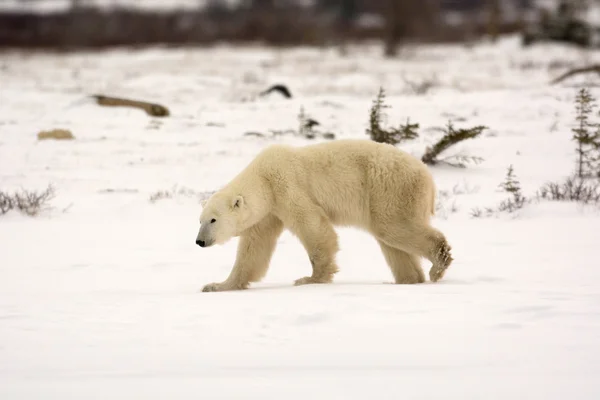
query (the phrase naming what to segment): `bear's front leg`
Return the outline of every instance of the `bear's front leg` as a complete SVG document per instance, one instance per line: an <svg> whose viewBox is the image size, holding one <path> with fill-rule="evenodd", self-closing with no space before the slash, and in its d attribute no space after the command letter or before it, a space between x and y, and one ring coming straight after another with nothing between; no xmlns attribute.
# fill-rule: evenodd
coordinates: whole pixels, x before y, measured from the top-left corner
<svg viewBox="0 0 600 400"><path fill-rule="evenodd" d="M235 264L228 278L223 283L211 283L204 286L201 292L215 292L247 289L250 283L260 281L265 275L268 269L271 258L276 246L278 238L283 230L283 222L273 215L269 215L261 221L245 231L240 235Z"/></svg>
<svg viewBox="0 0 600 400"><path fill-rule="evenodd" d="M338 242L338 238L333 226L325 214L321 209L312 213L298 213L299 219L292 224L292 230L299 238L307 252L312 266L312 275L295 280L295 285L313 284L322 283L331 283L334 275L339 270L335 261L335 256L339 249Z"/></svg>

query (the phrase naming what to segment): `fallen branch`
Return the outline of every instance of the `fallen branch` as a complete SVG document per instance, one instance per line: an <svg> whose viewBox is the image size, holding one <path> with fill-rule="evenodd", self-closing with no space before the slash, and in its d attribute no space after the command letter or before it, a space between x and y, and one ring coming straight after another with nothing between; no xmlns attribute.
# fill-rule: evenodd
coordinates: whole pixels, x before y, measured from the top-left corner
<svg viewBox="0 0 600 400"><path fill-rule="evenodd" d="M469 129L460 129L456 130L451 122L449 121L443 137L431 147L427 147L421 159L425 164L434 165L443 162L450 165L461 167L465 167L465 163L470 161L478 164L484 160L479 157L471 157L463 155L455 155L442 160L438 159L438 156L443 152L452 146L462 141L480 136L483 131L488 128L485 126L476 126ZM454 158L455 162L447 161Z"/></svg>
<svg viewBox="0 0 600 400"><path fill-rule="evenodd" d="M96 99L97 104L104 106L124 106L142 109L149 115L157 117L162 117L170 115L169 110L165 107L158 104L135 100L114 97L101 95L93 95L92 97Z"/></svg>
<svg viewBox="0 0 600 400"><path fill-rule="evenodd" d="M586 66L587 67L575 68L570 70L565 73L552 81L551 84L555 84L560 82L575 75L577 75L587 73L594 72L600 75L600 67L599 63L594 65Z"/></svg>
<svg viewBox="0 0 600 400"><path fill-rule="evenodd" d="M292 98L292 95L290 91L286 85L278 84L272 86L266 90L260 93L260 96L265 96L270 93L276 91L274 92L278 92L286 98Z"/></svg>

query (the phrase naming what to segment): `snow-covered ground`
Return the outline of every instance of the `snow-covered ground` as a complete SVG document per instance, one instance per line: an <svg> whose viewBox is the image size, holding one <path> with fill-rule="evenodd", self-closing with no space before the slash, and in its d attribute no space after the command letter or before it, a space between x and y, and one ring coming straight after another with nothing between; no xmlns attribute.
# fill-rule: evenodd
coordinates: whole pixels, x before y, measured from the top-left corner
<svg viewBox="0 0 600 400"><path fill-rule="evenodd" d="M473 207L492 207L507 196L497 189L511 163L526 195L531 197L546 180L560 181L574 170L574 146L571 135L577 84L598 82L596 77L574 78L554 87L547 83L569 66L600 61L600 53L549 44L522 49L516 36L493 45L416 47L405 50L397 60L382 59L380 46L356 46L345 59L334 50L241 48L118 50L66 55L7 53L0 55L0 190L56 188L52 209L35 218L13 212L0 217L0 399L368 399L600 399L600 262L598 258L600 212L574 204L542 202L529 205L518 214L476 219L469 216ZM450 151L484 157L483 163L463 169L444 166L432 167L441 196L435 223L450 240L455 260L443 281L411 286L390 285L392 278L374 238L353 229L340 229L339 271L332 285L293 287L292 281L309 273L310 265L301 244L287 232L282 236L265 281L243 292L200 293L203 284L225 279L233 263L237 241L203 250L194 244L200 211L199 198L223 185L269 143L309 144L310 140L284 135L274 139L244 136L244 132L295 129L300 108L340 138L365 138L369 107L381 84L388 90L388 125L411 121L420 123L420 139L400 146L418 156L441 134L436 129L452 119L457 127L489 126L485 134ZM95 93L150 99L170 107L172 116L160 120L133 109L100 107L84 96ZM39 130L69 128L77 139L70 141L37 141ZM254 96L273 83L287 83L294 98ZM424 95L412 94L408 83L435 80L435 86ZM150 202L151 195L163 190L176 192L173 197Z"/></svg>

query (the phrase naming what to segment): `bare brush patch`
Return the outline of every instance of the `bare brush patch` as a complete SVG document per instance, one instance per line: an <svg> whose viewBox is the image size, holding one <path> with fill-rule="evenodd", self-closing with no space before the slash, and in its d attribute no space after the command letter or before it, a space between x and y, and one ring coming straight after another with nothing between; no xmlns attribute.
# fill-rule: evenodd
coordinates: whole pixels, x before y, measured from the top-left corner
<svg viewBox="0 0 600 400"><path fill-rule="evenodd" d="M511 60L510 63L510 67L513 69L517 69L523 71L540 70L545 67L545 64L541 62L532 60Z"/></svg>
<svg viewBox="0 0 600 400"><path fill-rule="evenodd" d="M470 186L465 182L454 184L451 190L439 190L435 207L435 214L444 219L448 218L452 214L457 213L460 209L457 203L457 197L463 195L472 194L477 192L480 188Z"/></svg>
<svg viewBox="0 0 600 400"><path fill-rule="evenodd" d="M32 191L24 189L20 191L11 193L0 191L0 215L3 215L14 209L29 216L34 216L38 215L43 211L49 209L48 203L55 197L55 191L52 185L49 185L44 191Z"/></svg>
<svg viewBox="0 0 600 400"><path fill-rule="evenodd" d="M172 198L173 196L173 191L162 190L154 193L149 197L149 202L154 203L160 200L165 199Z"/></svg>
<svg viewBox="0 0 600 400"><path fill-rule="evenodd" d="M495 214L495 210L494 209L489 207L485 207L484 209L477 207L471 210L470 214L472 218L477 218L490 217L494 215Z"/></svg>
<svg viewBox="0 0 600 400"><path fill-rule="evenodd" d="M151 130L158 130L161 128L162 124L163 123L159 120L155 119L152 120L151 119L146 128L146 129Z"/></svg>
<svg viewBox="0 0 600 400"><path fill-rule="evenodd" d="M539 200L562 201L571 201L586 205L591 205L600 206L600 183L596 180L587 180L573 176L561 183L549 182L543 185L537 192L536 197Z"/></svg>
<svg viewBox="0 0 600 400"><path fill-rule="evenodd" d="M426 78L408 79L405 75L402 78L406 86L406 93L414 95L424 95L428 93L432 89L441 85L440 81L435 74Z"/></svg>
<svg viewBox="0 0 600 400"><path fill-rule="evenodd" d="M168 190L160 190L155 192L150 195L149 200L151 203L155 203L161 200L172 199L179 197L188 198L196 197L198 201L202 201L207 199L215 192L197 192L192 189L184 187L178 187L176 184L174 187Z"/></svg>
<svg viewBox="0 0 600 400"><path fill-rule="evenodd" d="M437 200L435 206L435 215L444 219L448 218L449 215L458 212L459 208L456 202L455 198L450 191L444 190L438 191Z"/></svg>
<svg viewBox="0 0 600 400"><path fill-rule="evenodd" d="M270 130L270 136L264 133L255 131L250 131L245 133L244 136L253 136L261 138L273 138L286 135L296 136L311 140L317 138L317 137L329 140L334 140L336 136L333 132L322 131L317 128L320 124L319 122L307 115L303 106L301 106L297 119L298 119L298 130L291 129L279 130Z"/></svg>
<svg viewBox="0 0 600 400"><path fill-rule="evenodd" d="M98 190L98 193L106 194L119 193L136 193L140 192L136 189L122 188L104 188L106 189L102 189Z"/></svg>
<svg viewBox="0 0 600 400"><path fill-rule="evenodd" d="M455 184L452 189L452 193L455 195L464 195L477 193L480 189L479 186L471 186L465 181L463 181L463 182Z"/></svg>

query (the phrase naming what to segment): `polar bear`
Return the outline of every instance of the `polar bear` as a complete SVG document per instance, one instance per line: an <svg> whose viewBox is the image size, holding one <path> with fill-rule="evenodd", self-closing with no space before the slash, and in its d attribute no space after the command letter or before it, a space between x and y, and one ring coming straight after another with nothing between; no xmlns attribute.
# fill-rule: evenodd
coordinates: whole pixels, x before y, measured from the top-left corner
<svg viewBox="0 0 600 400"><path fill-rule="evenodd" d="M432 264L429 274L431 282L440 280L452 261L449 244L441 232L430 225L430 217L434 214L435 188L433 178L426 165L411 155L391 145L360 139L347 139L296 147L279 144L269 146L260 152L249 165L205 202L200 217L200 227L195 244L205 247L224 243L233 237L240 237L234 266L226 280L220 283L212 283L202 287L204 292L247 289L250 283L259 281L265 276L279 236L286 228L299 239L307 252L312 266L312 275L295 280L295 285L318 283L330 283L338 269L335 258L338 251L338 238L333 226L350 226L366 231L376 239L397 284L411 284L425 282L425 276L420 264L420 256L428 259Z"/></svg>

